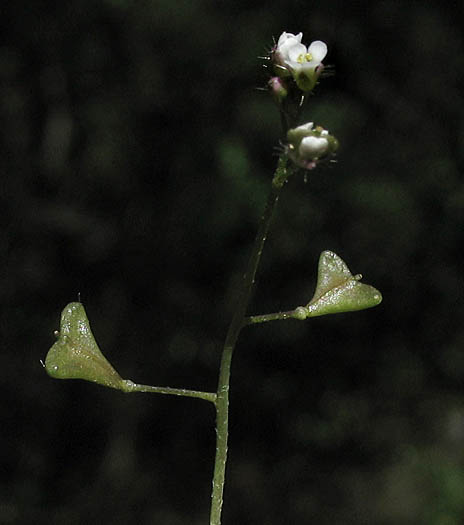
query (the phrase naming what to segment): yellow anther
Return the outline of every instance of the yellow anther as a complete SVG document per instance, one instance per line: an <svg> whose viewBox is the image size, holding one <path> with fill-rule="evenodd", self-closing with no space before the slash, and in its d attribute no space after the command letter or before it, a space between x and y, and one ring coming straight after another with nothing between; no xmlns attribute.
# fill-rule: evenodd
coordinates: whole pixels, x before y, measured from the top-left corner
<svg viewBox="0 0 464 525"><path fill-rule="evenodd" d="M303 54L303 53L299 55L297 59L297 62L301 64L304 62L310 62L313 58L312 54L311 53L307 53Z"/></svg>

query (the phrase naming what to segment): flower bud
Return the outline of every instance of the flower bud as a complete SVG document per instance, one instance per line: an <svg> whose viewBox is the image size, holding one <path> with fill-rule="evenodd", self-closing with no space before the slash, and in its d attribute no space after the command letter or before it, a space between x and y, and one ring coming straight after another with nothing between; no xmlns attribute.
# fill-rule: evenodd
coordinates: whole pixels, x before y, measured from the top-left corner
<svg viewBox="0 0 464 525"><path fill-rule="evenodd" d="M268 85L272 96L275 101L278 105L281 105L283 101L284 101L288 94L286 83L283 79L277 76L274 76L269 80Z"/></svg>
<svg viewBox="0 0 464 525"><path fill-rule="evenodd" d="M334 136L330 135L328 131L319 126L314 127L314 123L310 122L289 130L287 134L288 145L287 152L292 161L300 167L307 169L312 169L317 166L318 161L329 158L334 154L338 147L338 141Z"/></svg>

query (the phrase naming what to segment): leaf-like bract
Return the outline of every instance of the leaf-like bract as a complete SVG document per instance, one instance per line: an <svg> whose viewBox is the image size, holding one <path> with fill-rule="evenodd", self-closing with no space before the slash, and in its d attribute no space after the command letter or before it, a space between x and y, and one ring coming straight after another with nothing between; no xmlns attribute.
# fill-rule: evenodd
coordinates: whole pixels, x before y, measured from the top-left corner
<svg viewBox="0 0 464 525"><path fill-rule="evenodd" d="M61 379L83 379L118 389L124 389L124 382L101 352L91 331L89 322L83 305L79 302L71 302L63 310L61 316L60 330L58 334L58 339L50 349L45 360L45 367L47 372L51 377Z"/></svg>
<svg viewBox="0 0 464 525"><path fill-rule="evenodd" d="M313 297L306 307L308 313L308 317L312 317L329 314L360 310L372 307L378 305L382 299L381 293L372 286L360 282L361 275L353 276L345 262L337 255L330 251L325 251L320 255L318 270L318 278L315 292Z"/></svg>

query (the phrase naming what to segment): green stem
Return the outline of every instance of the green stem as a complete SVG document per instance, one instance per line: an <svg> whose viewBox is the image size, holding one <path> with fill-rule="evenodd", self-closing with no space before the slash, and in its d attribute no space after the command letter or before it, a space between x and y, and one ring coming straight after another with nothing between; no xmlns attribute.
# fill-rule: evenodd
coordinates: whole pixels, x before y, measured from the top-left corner
<svg viewBox="0 0 464 525"><path fill-rule="evenodd" d="M216 452L213 481L210 525L220 525L227 457L229 405L229 391L231 364L234 349L241 330L245 324L245 317L262 252L275 206L278 200L280 192L289 174L287 168L287 157L283 154L279 159L278 165L272 183L271 189L264 212L261 218L247 270L240 287L237 306L226 336L220 367L216 404Z"/></svg>
<svg viewBox="0 0 464 525"><path fill-rule="evenodd" d="M288 311L265 314L246 317L245 319L246 325L255 324L272 321L280 320L295 319L302 320L306 319L306 313L304 307L299 307L295 309Z"/></svg>
<svg viewBox="0 0 464 525"><path fill-rule="evenodd" d="M129 380L123 380L123 385L121 389L125 392L129 393L132 392L137 392L156 393L188 397L199 398L209 401L215 404L216 402L216 393L198 391L183 389L136 384Z"/></svg>

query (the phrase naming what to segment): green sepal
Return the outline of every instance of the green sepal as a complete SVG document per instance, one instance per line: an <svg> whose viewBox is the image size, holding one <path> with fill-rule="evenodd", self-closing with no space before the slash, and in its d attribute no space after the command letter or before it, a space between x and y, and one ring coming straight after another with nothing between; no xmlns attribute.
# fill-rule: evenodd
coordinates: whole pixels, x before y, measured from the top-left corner
<svg viewBox="0 0 464 525"><path fill-rule="evenodd" d="M299 89L306 93L312 91L317 83L318 75L315 71L299 71L294 76L295 81Z"/></svg>
<svg viewBox="0 0 464 525"><path fill-rule="evenodd" d="M127 391L126 383L107 360L100 350L91 331L89 322L83 305L79 302L71 302L63 310L61 316L60 330L57 334L58 339L50 349L45 360L45 369L51 377L59 379L81 379L94 382L109 387Z"/></svg>
<svg viewBox="0 0 464 525"><path fill-rule="evenodd" d="M329 251L325 251L321 253L318 268L318 277L316 289L313 297L310 302L306 305L307 317L313 317L330 314L360 310L370 308L379 304L382 300L382 295L377 289L371 286L360 282L361 276L360 274L353 276L345 262L337 255L333 252Z"/></svg>

